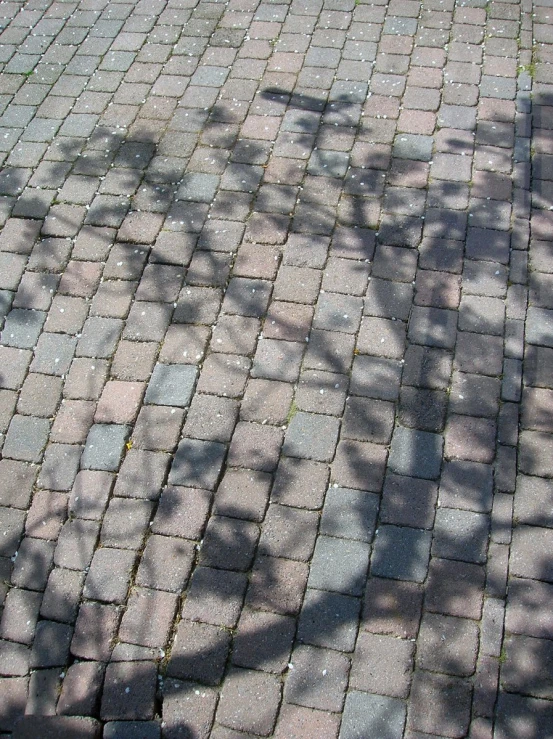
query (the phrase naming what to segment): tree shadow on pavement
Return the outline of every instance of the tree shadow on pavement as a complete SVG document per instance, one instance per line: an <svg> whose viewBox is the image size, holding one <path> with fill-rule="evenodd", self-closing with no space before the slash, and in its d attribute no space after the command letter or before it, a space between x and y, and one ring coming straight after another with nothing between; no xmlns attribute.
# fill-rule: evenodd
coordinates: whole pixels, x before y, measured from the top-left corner
<svg viewBox="0 0 553 739"><path fill-rule="evenodd" d="M505 598L505 572L484 571L489 544L492 500L466 481L466 470L448 461L460 457L471 471L492 470L502 357L497 371L482 374L497 381L490 388L493 412L478 412L488 398L478 389L470 407L449 398L450 417L446 418L446 399L457 332L494 339L505 318L490 311L489 284L480 291L481 275L462 274L474 288L458 309L447 301L461 273L463 252L484 272L502 251L502 232L486 233L465 248L461 211L445 204L460 194L458 186L446 182L424 227L406 188L397 194L376 233L386 172L417 177L424 159L372 151L371 127L357 139L366 145L352 170L333 149L318 148L309 160L303 193L280 181L260 184L271 163L263 142L234 142L224 126L236 122L236 111L219 104L206 121L202 113L160 141L150 137L119 141L107 158L120 169L117 186L126 197L105 190L83 218L83 229L104 253L111 282L130 282L127 292L146 308L168 295L165 265L180 269L181 280L155 330L152 317L129 332L130 314L89 316L119 322L109 327L130 342L162 342L167 327L210 328L220 311L262 322L268 304L251 293L272 280L250 269L226 279L245 246L283 251L283 265L309 270L323 268L329 246L331 258L352 260L372 291L355 295L349 305L358 312L354 331L344 322L338 306L308 303L315 312L311 340L305 343L302 325L283 312L277 319L280 340L305 347L310 369L350 376L352 399L365 399L359 417L342 438L328 477L321 459L299 461L287 430L281 437L289 454L254 443L246 463L262 467L251 475L276 474L276 482L256 510L235 507L220 486L229 472L244 469L226 459L227 440L201 438L187 447L177 436L165 447L140 447L130 427L118 483L106 469L94 499L70 502L66 527L76 527L77 563L65 569L84 586L89 616L63 582L40 623L57 624L30 648L15 639L13 661L21 660L23 681L30 658L36 699L59 692L61 668L83 673L88 681L80 694L65 696L63 713L109 721L143 721L144 736L159 736L159 724L147 723L161 714L163 738L209 736L214 719L238 730L237 695L250 690L253 733L271 733L282 688L285 703L324 709L347 689L347 655L353 657L349 701L376 694L381 739L396 739L407 725L418 732L442 725L451 737L466 736L473 688L489 674L475 660L484 595ZM497 718L504 737L513 738L532 707L535 736L548 736L550 711L550 656L540 639L551 634L545 627L530 637L508 637ZM272 88L259 96L263 112L286 110L284 127L274 146L286 152L312 148L319 126L335 126L341 136L360 125L361 104L285 94ZM61 202L29 257L57 267L47 274L62 274L71 261L59 242L76 236L74 200L69 211ZM49 540L15 559L19 589L31 591L30 619L39 617L40 598L30 583L46 583L56 553ZM223 173L188 171L187 133L209 136L213 171L234 151ZM458 489L479 499L467 505L474 525L465 530L445 515L458 505L436 505L442 495L452 501ZM404 650L395 657L404 667L403 683L377 685L374 676L397 643ZM482 716L492 718L501 653L491 652L490 686L479 689ZM126 553L106 576L91 567L93 554L112 550ZM551 557L543 550L536 555L530 580L551 582ZM3 730L9 730L24 708L17 693L7 697ZM98 174L107 163L99 141L87 155L86 173ZM415 277L417 250L421 269L441 273L428 289ZM380 403L398 403L400 419L394 434ZM462 371L477 373L481 355L469 346ZM187 358L199 367L215 353L208 343ZM185 486L184 479L205 474L213 480L206 490ZM147 269L152 276L146 300L133 293ZM444 454L450 482L449 494L438 483ZM521 609L532 610L533 590L521 587ZM96 377L84 377L86 398L96 400ZM211 201L220 205L220 218L206 220ZM127 506L144 517L122 523ZM161 578L167 583L157 600L149 600ZM321 682L328 678L332 697L321 698ZM355 727L345 721L340 737L355 736ZM352 338L367 325L364 349ZM26 718L14 732L29 730L36 718ZM412 708L405 708L413 666ZM220 700L217 689L226 675L231 679ZM306 490L306 468L318 481ZM128 725L133 737L140 737L139 724ZM140 240L153 220L152 239ZM2 554L15 556L16 539ZM132 572L129 606L125 577ZM120 626L129 641L115 641ZM39 718L45 737L50 718ZM142 156L139 180L133 165ZM67 145L67 162L77 148ZM355 646L359 619L362 638ZM26 540L37 540L29 526Z"/></svg>

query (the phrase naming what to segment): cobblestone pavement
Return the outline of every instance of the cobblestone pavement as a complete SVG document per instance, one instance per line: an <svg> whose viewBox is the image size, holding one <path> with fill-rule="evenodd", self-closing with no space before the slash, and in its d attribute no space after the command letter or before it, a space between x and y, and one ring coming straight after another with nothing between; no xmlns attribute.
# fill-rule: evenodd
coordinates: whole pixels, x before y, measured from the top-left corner
<svg viewBox="0 0 553 739"><path fill-rule="evenodd" d="M127 0L9 0L0 3L0 299L3 325L0 350L0 583L3 612L0 630L0 735L17 739L143 739L271 737L275 739L550 739L553 734L553 13L552 1L419 0Z"/></svg>

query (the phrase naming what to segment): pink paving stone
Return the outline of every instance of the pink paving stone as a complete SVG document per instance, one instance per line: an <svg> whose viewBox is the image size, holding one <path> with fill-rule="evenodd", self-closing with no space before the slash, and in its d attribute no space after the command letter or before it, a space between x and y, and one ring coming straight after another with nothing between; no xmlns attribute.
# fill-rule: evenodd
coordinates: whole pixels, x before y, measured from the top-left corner
<svg viewBox="0 0 553 739"><path fill-rule="evenodd" d="M101 708L101 719L106 720L148 720L153 718L157 671L156 665L151 662L145 661L141 662L118 662L109 664L106 670Z"/></svg>
<svg viewBox="0 0 553 739"><path fill-rule="evenodd" d="M29 677L14 677L12 678L0 678L0 692L3 706L0 712L0 731L12 731L15 721L23 715L27 701Z"/></svg>
<svg viewBox="0 0 553 739"><path fill-rule="evenodd" d="M42 718L55 716L56 710L56 703L58 698L60 685L60 672L59 668L37 670L31 673L29 684L29 694L26 707L26 714L30 716L38 715Z"/></svg>
<svg viewBox="0 0 553 739"><path fill-rule="evenodd" d="M75 630L71 646L71 653L77 657L104 662L108 662L113 646L113 641L115 637L119 620L119 609L115 606L89 602L81 605L76 623Z"/></svg>
<svg viewBox="0 0 553 739"><path fill-rule="evenodd" d="M150 244L154 242L161 228L163 221L163 215L154 213L140 212L134 212L127 215L120 228L118 234L118 240L122 242L126 242L146 244Z"/></svg>
<svg viewBox="0 0 553 739"><path fill-rule="evenodd" d="M171 486L163 491L157 511L151 528L153 533L190 539L199 539L204 528L207 518L211 501L211 494L204 490Z"/></svg>
<svg viewBox="0 0 553 739"><path fill-rule="evenodd" d="M436 123L436 115L431 112L412 110L403 110L400 114L398 121L398 131L403 132L428 135L433 133Z"/></svg>
<svg viewBox="0 0 553 739"><path fill-rule="evenodd" d="M196 550L193 542L174 537L170 537L153 534L148 539L135 580L136 584L143 586L172 592L181 593L184 589L195 561Z"/></svg>
<svg viewBox="0 0 553 739"><path fill-rule="evenodd" d="M0 504L18 508L27 509L31 499L33 486L35 482L38 472L38 468L36 466L13 460L4 459L0 461Z"/></svg>
<svg viewBox="0 0 553 739"><path fill-rule="evenodd" d="M27 536L43 539L56 540L60 529L65 520L67 514L68 496L62 493L40 490L35 492L32 504L26 519L26 532Z"/></svg>
<svg viewBox="0 0 553 739"><path fill-rule="evenodd" d="M163 647L167 641L177 605L177 594L146 588L135 588L131 593L126 611L124 615L118 637L124 641L150 647Z"/></svg>
<svg viewBox="0 0 553 739"><path fill-rule="evenodd" d="M399 639L391 636L361 633L358 639L352 662L349 687L367 692L399 698L406 698L409 692L414 653L414 645L411 640Z"/></svg>
<svg viewBox="0 0 553 739"><path fill-rule="evenodd" d="M212 725L218 698L218 694L215 690L189 682L185 682L174 680L165 680L163 687L163 700L162 717L165 725L164 729L168 737L178 737L184 724L193 735L199 739L208 739Z"/></svg>
<svg viewBox="0 0 553 739"><path fill-rule="evenodd" d="M233 269L233 275L263 279L274 279L278 270L280 251L278 247L274 247L257 244L242 244L238 250Z"/></svg>
<svg viewBox="0 0 553 739"><path fill-rule="evenodd" d="M265 116L249 115L245 120L242 126L240 134L243 138L263 139L273 141L276 137L282 121L281 117L273 116Z"/></svg>
<svg viewBox="0 0 553 739"><path fill-rule="evenodd" d="M93 420L95 409L95 405L93 401L63 399L56 415L50 436L51 441L65 443L84 443Z"/></svg>
<svg viewBox="0 0 553 739"><path fill-rule="evenodd" d="M66 623L74 623L77 611L85 575L81 572L55 567L50 574L40 609L40 615L45 618Z"/></svg>
<svg viewBox="0 0 553 739"><path fill-rule="evenodd" d="M445 437L445 453L447 458L455 458L486 463L490 463L494 460L496 425L494 421L482 418L475 418L468 416L451 416L448 420Z"/></svg>
<svg viewBox="0 0 553 739"><path fill-rule="evenodd" d="M62 294L85 298L91 298L95 293L99 283L103 267L102 263L93 262L70 261L64 271L59 285L58 292Z"/></svg>
<svg viewBox="0 0 553 739"><path fill-rule="evenodd" d="M266 338L279 339L298 342L305 341L308 337L313 316L313 309L311 306L294 303L290 303L273 301L268 311L264 326L264 335Z"/></svg>
<svg viewBox="0 0 553 739"><path fill-rule="evenodd" d="M110 472L91 470L82 470L77 474L70 498L70 509L73 514L85 519L99 520L102 516L105 510L110 493L113 486L114 477Z"/></svg>
<svg viewBox="0 0 553 739"><path fill-rule="evenodd" d="M340 721L339 715L286 703L282 705L273 739L322 739L337 739Z"/></svg>
<svg viewBox="0 0 553 739"><path fill-rule="evenodd" d="M0 636L17 643L28 644L32 643L41 600L43 594L13 587L6 596L0 629Z"/></svg>
<svg viewBox="0 0 553 739"><path fill-rule="evenodd" d="M274 676L254 671L237 668L232 668L225 681L217 712L217 721L236 730L250 732L264 736L269 735L273 729L280 700L280 681Z"/></svg>
<svg viewBox="0 0 553 739"><path fill-rule="evenodd" d="M145 388L145 384L124 382L117 380L110 380L105 386L99 399L94 419L95 423L132 423L137 416L140 404Z"/></svg>
<svg viewBox="0 0 553 739"><path fill-rule="evenodd" d="M99 662L75 662L69 668L64 679L57 707L57 713L61 715L73 715L77 716L90 715L94 713L102 684L105 666Z"/></svg>
<svg viewBox="0 0 553 739"><path fill-rule="evenodd" d="M308 573L308 566L304 563L275 557L259 556L254 565L246 601L252 608L271 611L282 614L297 614L300 609L306 585Z"/></svg>
<svg viewBox="0 0 553 739"><path fill-rule="evenodd" d="M390 580L372 577L368 581L362 618L362 626L365 630L378 634L385 634L404 639L414 639L417 633L422 609L423 594L421 588L415 583Z"/></svg>
<svg viewBox="0 0 553 739"><path fill-rule="evenodd" d="M27 646L6 640L0 640L0 673L6 676L13 677L21 677L27 675L29 671L29 666L31 651Z"/></svg>
<svg viewBox="0 0 553 739"><path fill-rule="evenodd" d="M118 380L140 382L148 379L154 366L156 357L158 350L158 344L154 342L138 342L121 340L119 343L111 367L111 375Z"/></svg>
<svg viewBox="0 0 553 739"><path fill-rule="evenodd" d="M267 505L271 487L272 477L267 473L244 469L228 469L217 490L214 502L214 512L220 515L232 516L258 522L262 522Z"/></svg>

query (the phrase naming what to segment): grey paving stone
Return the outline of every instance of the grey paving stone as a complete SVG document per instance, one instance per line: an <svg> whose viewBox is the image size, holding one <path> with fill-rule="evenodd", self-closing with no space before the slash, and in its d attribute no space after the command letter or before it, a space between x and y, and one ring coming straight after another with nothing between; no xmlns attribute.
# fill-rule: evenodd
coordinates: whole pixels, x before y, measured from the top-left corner
<svg viewBox="0 0 553 739"><path fill-rule="evenodd" d="M403 133L397 135L394 142L393 152L396 157L402 159L417 160L427 162L431 160L434 141L433 137L424 135Z"/></svg>
<svg viewBox="0 0 553 739"><path fill-rule="evenodd" d="M337 593L308 588L304 600L297 633L298 640L307 644L348 652L354 651L360 605L359 599Z"/></svg>
<svg viewBox="0 0 553 739"><path fill-rule="evenodd" d="M182 620L179 624L176 639L172 649L168 669L168 676L184 679L195 680L208 685L216 685L221 681L224 671L230 645L230 634L219 627L203 623L198 623Z"/></svg>
<svg viewBox="0 0 553 739"><path fill-rule="evenodd" d="M486 333L501 336L503 333L505 317L505 302L499 299L479 296L465 295L461 300L459 311L459 328L463 331L473 331L477 333Z"/></svg>
<svg viewBox="0 0 553 739"><path fill-rule="evenodd" d="M211 203L215 196L219 183L219 176L210 174L190 172L185 175L177 192L176 199L191 200L201 202Z"/></svg>
<svg viewBox="0 0 553 739"><path fill-rule="evenodd" d="M392 433L394 421L394 408L392 404L381 401L356 397L347 400L342 429L342 437L377 443L389 443Z"/></svg>
<svg viewBox="0 0 553 739"><path fill-rule="evenodd" d="M524 525L514 527L511 547L510 564L510 575L549 582L553 582L553 568L548 558L543 553L548 551L551 544L553 530L548 528L536 527Z"/></svg>
<svg viewBox="0 0 553 739"><path fill-rule="evenodd" d="M339 331L347 333L355 333L358 331L362 310L362 299L348 295L342 295L334 293L321 293L316 306L315 316L313 322L314 328L330 331Z"/></svg>
<svg viewBox="0 0 553 739"><path fill-rule="evenodd" d="M349 662L345 655L335 651L300 644L292 653L291 662L295 667L289 675L285 686L284 697L286 702L324 710L341 711L343 703Z"/></svg>
<svg viewBox="0 0 553 739"><path fill-rule="evenodd" d="M445 463L440 482L439 495L441 505L452 508L463 509L481 512L489 512L492 506L493 492L493 469L490 465L486 465L475 462L452 460Z"/></svg>
<svg viewBox="0 0 553 739"><path fill-rule="evenodd" d="M76 351L79 356L97 357L108 358L113 354L123 326L123 321L119 319L96 317L93 316L87 319L83 328L82 335L78 342Z"/></svg>
<svg viewBox="0 0 553 739"><path fill-rule="evenodd" d="M438 112L438 122L441 128L451 128L465 130L474 130L476 125L476 108L472 107L444 104L442 104Z"/></svg>
<svg viewBox="0 0 553 739"><path fill-rule="evenodd" d="M191 439L183 439L178 446L169 475L169 482L174 485L180 485L201 488L207 490L214 490L217 484L226 453L226 446L220 443L209 441L202 441Z"/></svg>
<svg viewBox="0 0 553 739"><path fill-rule="evenodd" d="M94 424L89 431L81 459L81 468L86 469L93 469L109 471L116 471L119 466L123 452L130 430L128 426L116 424Z"/></svg>
<svg viewBox="0 0 553 739"><path fill-rule="evenodd" d="M350 392L354 395L366 396L384 400L396 400L399 394L399 389L402 370L402 365L399 360L377 357L359 355L354 357L351 377Z"/></svg>
<svg viewBox="0 0 553 739"><path fill-rule="evenodd" d="M31 370L35 372L60 376L65 375L69 370L70 365L74 355L77 342L76 338L64 334L50 333L45 332L40 335L34 352L34 356L31 365Z"/></svg>
<svg viewBox="0 0 553 739"><path fill-rule="evenodd" d="M441 557L477 563L485 563L486 559L490 520L488 515L476 512L451 508L439 507L436 514L434 542L432 550L433 554Z"/></svg>
<svg viewBox="0 0 553 739"><path fill-rule="evenodd" d="M96 719L88 717L79 717L43 715L25 715L19 719L15 725L12 736L16 739L28 739L39 735L45 739L81 739L99 739L102 725Z"/></svg>
<svg viewBox="0 0 553 739"><path fill-rule="evenodd" d="M32 525L32 518L36 517L36 510L39 506L40 495L35 495L35 500L28 517L26 528L26 536L22 541L18 551L17 559L14 563L12 575L12 581L22 587L26 587L35 590L43 590L45 586L52 560L54 541L47 541L47 536L40 536L40 532ZM61 520L56 527L59 531ZM32 534L39 534L35 539Z"/></svg>
<svg viewBox="0 0 553 739"><path fill-rule="evenodd" d="M331 486L326 495L321 519L320 532L328 536L346 538L367 542L371 542L374 534L378 509L378 497L364 491Z"/></svg>
<svg viewBox="0 0 553 739"><path fill-rule="evenodd" d="M366 294L364 305L364 315L378 316L386 318L397 318L404 321L408 319L413 297L413 286L407 283L399 283L388 280L380 279L375 277L371 279Z"/></svg>
<svg viewBox="0 0 553 739"><path fill-rule="evenodd" d="M154 368L145 396L145 403L178 407L187 407L191 399L197 375L197 368L192 365L171 365L157 364Z"/></svg>
<svg viewBox="0 0 553 739"><path fill-rule="evenodd" d="M371 565L371 575L398 580L404 580L418 582L423 582L427 574L432 536L431 532L412 528L386 525L380 526L376 535Z"/></svg>
<svg viewBox="0 0 553 739"><path fill-rule="evenodd" d="M553 348L553 311L532 306L528 308L526 324L526 341L531 344Z"/></svg>
<svg viewBox="0 0 553 739"><path fill-rule="evenodd" d="M294 560L308 562L311 557L315 543L319 518L317 513L303 509L274 504L270 504L264 519L258 550L261 554L277 557L284 557Z"/></svg>
<svg viewBox="0 0 553 739"><path fill-rule="evenodd" d="M553 632L552 613L549 607L553 593L553 585L535 580L516 578L511 578L509 585L509 590L506 614L506 628L508 632L543 638L550 638Z"/></svg>
<svg viewBox="0 0 553 739"><path fill-rule="evenodd" d="M299 343L262 338L259 340L251 372L252 377L256 377L291 382L295 381L299 375L301 361L305 346Z"/></svg>
<svg viewBox="0 0 553 739"><path fill-rule="evenodd" d="M408 719L408 728L425 733L439 731L442 736L464 736L468 729L470 718L471 692L469 683L461 678L448 676L420 670L415 672L413 682Z"/></svg>
<svg viewBox="0 0 553 739"><path fill-rule="evenodd" d="M9 458L30 462L40 462L50 429L50 423L48 419L29 416L15 415L10 423L3 448L3 456Z"/></svg>
<svg viewBox="0 0 553 739"><path fill-rule="evenodd" d="M37 481L37 486L54 491L69 491L72 487L78 471L82 447L72 444L50 444L46 449L43 463L39 477Z"/></svg>
<svg viewBox="0 0 553 739"><path fill-rule="evenodd" d="M311 566L308 584L312 588L331 591L359 597L363 591L368 564L369 554L369 545L364 542L323 536L319 536L316 545Z"/></svg>
<svg viewBox="0 0 553 739"><path fill-rule="evenodd" d="M358 691L350 691L346 698L339 739L357 739L361 737L376 736L386 739L400 739L403 735L403 729L405 721L406 710L404 702L396 698L371 694Z"/></svg>
<svg viewBox="0 0 553 739"><path fill-rule="evenodd" d="M238 277L233 277L228 286L223 303L222 308L226 313L260 318L264 315L270 298L272 286L269 281Z"/></svg>
<svg viewBox="0 0 553 739"><path fill-rule="evenodd" d="M455 345L457 317L456 312L438 308L415 306L411 313L408 336L410 340L417 344L448 349L452 349Z"/></svg>
<svg viewBox="0 0 553 739"><path fill-rule="evenodd" d="M532 739L538 736L548 739L552 736L551 727L553 723L553 709L550 701L534 698L516 693L511 693L500 691L497 706L497 719L496 732L498 739L509 739L515 735L521 739Z"/></svg>
<svg viewBox="0 0 553 739"><path fill-rule="evenodd" d="M294 415L288 426L282 451L285 455L321 461L331 461L335 452L339 429L339 420L333 417L299 411Z"/></svg>
<svg viewBox="0 0 553 739"><path fill-rule="evenodd" d="M346 173L349 162L349 157L348 153L335 151L315 150L311 156L308 165L308 170L309 174L330 177L343 177Z"/></svg>
<svg viewBox="0 0 553 739"><path fill-rule="evenodd" d="M462 676L470 676L475 671L479 634L479 627L473 620L428 613L423 616L418 642L417 655L417 665L423 669Z"/></svg>
<svg viewBox="0 0 553 739"><path fill-rule="evenodd" d="M514 504L514 514L517 520L521 523L539 526L553 527L553 516L550 509L550 503L553 493L553 486L551 480L538 477L521 475L517 476Z"/></svg>
<svg viewBox="0 0 553 739"><path fill-rule="evenodd" d="M104 726L103 735L104 739L160 739L161 735L161 727L159 723L155 721L109 721Z"/></svg>
<svg viewBox="0 0 553 739"><path fill-rule="evenodd" d="M551 666L553 659L553 643L549 640L519 635L512 635L505 640L505 649L506 659L501 671L501 680L508 692L519 692L537 698L542 698L550 700L552 695ZM528 665L533 666L528 670Z"/></svg>
<svg viewBox="0 0 553 739"><path fill-rule="evenodd" d="M73 628L66 624L57 623L53 621L42 620L38 623L31 653L31 667L40 668L59 666L64 666L68 660L70 644L73 632Z"/></svg>
<svg viewBox="0 0 553 739"><path fill-rule="evenodd" d="M43 326L46 319L46 313L43 311L14 308L7 316L1 336L2 343L6 346L10 346L25 349L32 349L36 344Z"/></svg>
<svg viewBox="0 0 553 739"><path fill-rule="evenodd" d="M390 451L389 462L390 469L398 474L403 475L428 479L437 479L440 473L443 450L443 437L440 435L414 429L397 426L394 432Z"/></svg>
<svg viewBox="0 0 553 739"><path fill-rule="evenodd" d="M304 361L305 368L341 373L347 373L353 361L354 353L355 338L352 334L348 334L336 331L329 331L313 329L310 334Z"/></svg>

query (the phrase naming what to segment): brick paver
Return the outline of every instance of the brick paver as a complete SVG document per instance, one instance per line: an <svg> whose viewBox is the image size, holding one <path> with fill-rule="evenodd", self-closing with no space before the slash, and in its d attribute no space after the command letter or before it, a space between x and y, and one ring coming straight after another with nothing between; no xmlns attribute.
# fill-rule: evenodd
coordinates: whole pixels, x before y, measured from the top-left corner
<svg viewBox="0 0 553 739"><path fill-rule="evenodd" d="M0 734L14 737L272 737L286 739L550 737L553 672L552 454L553 448L553 144L553 37L549 0L445 0L233 0L15 1L0 6Z"/></svg>

